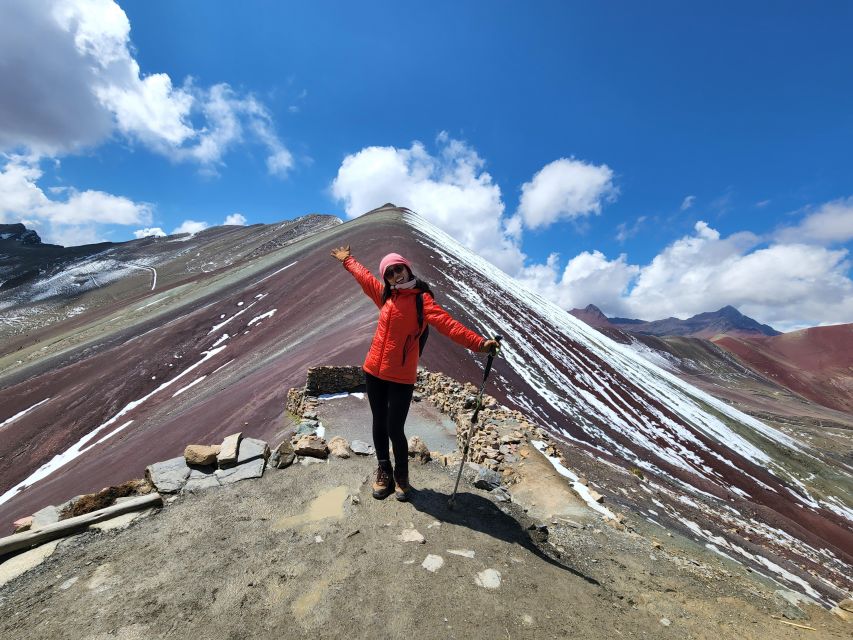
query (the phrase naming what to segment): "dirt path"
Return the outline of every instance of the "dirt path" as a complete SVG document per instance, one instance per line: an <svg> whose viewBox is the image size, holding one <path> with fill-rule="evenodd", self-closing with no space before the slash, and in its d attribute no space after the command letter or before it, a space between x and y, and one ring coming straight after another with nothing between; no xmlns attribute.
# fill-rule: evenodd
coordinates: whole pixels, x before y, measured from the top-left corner
<svg viewBox="0 0 853 640"><path fill-rule="evenodd" d="M600 525L579 529L550 526L550 542L542 544L545 535L528 529L528 517L515 506L497 505L481 490L465 487L453 512L445 506L454 477L436 463L413 467L413 482L418 488L410 504L371 499L369 479L374 460L358 458L268 470L263 478L176 499L155 515L136 521L124 531L86 533L61 543L51 559L0 589L0 636L20 638L302 638L568 638L744 638L845 637L845 624L824 611L809 607L810 621L797 621L818 629L808 633L771 619L776 612L761 605L770 588L757 585L745 573L722 579L728 568L699 561L708 578L684 570L646 539ZM425 543L399 541L400 532L413 528L425 537ZM480 586L496 576L489 569L501 574L498 588ZM740 595L748 588L758 594L751 602ZM433 573L422 564L442 564ZM671 557L679 557L673 541Z"/></svg>

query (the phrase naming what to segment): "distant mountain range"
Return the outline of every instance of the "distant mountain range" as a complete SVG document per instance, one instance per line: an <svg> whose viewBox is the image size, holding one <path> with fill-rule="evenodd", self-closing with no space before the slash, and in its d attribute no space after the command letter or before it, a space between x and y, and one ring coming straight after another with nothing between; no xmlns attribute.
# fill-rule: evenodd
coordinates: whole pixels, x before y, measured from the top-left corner
<svg viewBox="0 0 853 640"><path fill-rule="evenodd" d="M595 328L608 327L618 328L633 333L657 336L682 336L710 338L723 334L739 336L752 336L759 335L770 336L781 335L778 331L768 325L762 324L742 314L733 306L726 306L714 312L707 312L696 315L684 320L672 317L653 321L615 317L608 317L594 305L590 304L585 309L574 309L569 312Z"/></svg>
<svg viewBox="0 0 853 640"><path fill-rule="evenodd" d="M699 314L685 320L671 318L655 321L608 317L594 304L582 309L573 309L570 313L614 340L627 345L654 363L676 372L699 385L713 381L709 391L739 402L744 402L743 391L755 382L746 380L755 374L761 379L759 386L769 384L776 403L781 389L833 410L848 414L853 410L853 377L850 366L853 361L853 324L818 327L787 333L781 333L742 314L730 305L717 311ZM746 404L769 392L761 389ZM839 416L822 416L821 420L831 422ZM725 352L735 357L738 364L733 364Z"/></svg>

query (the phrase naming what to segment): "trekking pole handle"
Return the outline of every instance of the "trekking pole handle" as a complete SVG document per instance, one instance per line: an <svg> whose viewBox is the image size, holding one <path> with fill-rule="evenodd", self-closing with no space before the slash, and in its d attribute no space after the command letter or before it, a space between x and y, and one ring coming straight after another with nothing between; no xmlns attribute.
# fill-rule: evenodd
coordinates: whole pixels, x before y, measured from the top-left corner
<svg viewBox="0 0 853 640"><path fill-rule="evenodd" d="M489 354L484 374L484 382L489 375L493 362L494 358L497 353L497 349L494 349L489 352ZM503 339L503 337L499 335L495 335L493 339L500 344Z"/></svg>

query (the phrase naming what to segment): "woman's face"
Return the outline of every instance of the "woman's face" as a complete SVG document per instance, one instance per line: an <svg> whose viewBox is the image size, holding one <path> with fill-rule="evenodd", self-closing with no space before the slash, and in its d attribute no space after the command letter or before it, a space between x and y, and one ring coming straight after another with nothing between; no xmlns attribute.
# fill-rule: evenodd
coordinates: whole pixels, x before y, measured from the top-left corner
<svg viewBox="0 0 853 640"><path fill-rule="evenodd" d="M396 264L388 267L386 270L384 275L387 282L393 285L397 285L405 283L411 279L411 275L407 267L402 264Z"/></svg>

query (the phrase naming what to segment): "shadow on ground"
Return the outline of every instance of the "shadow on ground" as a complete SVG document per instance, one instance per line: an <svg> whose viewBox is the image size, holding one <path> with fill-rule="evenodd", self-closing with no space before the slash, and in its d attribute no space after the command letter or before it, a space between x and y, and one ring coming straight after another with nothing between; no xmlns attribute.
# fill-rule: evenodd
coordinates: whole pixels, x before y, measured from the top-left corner
<svg viewBox="0 0 853 640"><path fill-rule="evenodd" d="M448 506L450 495L433 489L413 489L409 501L416 510L428 514L437 520L464 527L486 534L505 542L517 544L549 564L567 571L593 585L602 586L599 582L545 553L539 545L547 540L547 531L532 524L527 529L515 518L505 513L492 502L482 496L469 492L457 493L454 508Z"/></svg>

